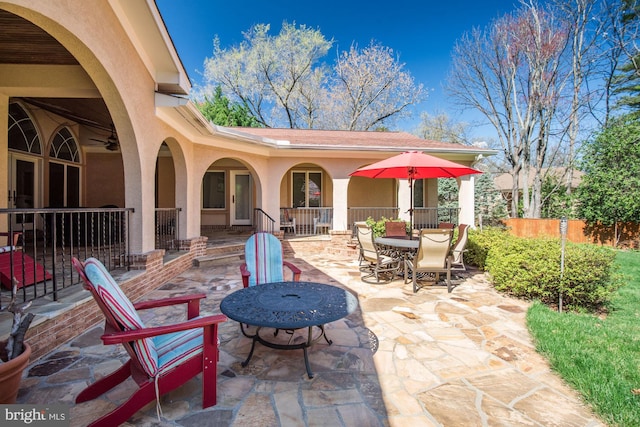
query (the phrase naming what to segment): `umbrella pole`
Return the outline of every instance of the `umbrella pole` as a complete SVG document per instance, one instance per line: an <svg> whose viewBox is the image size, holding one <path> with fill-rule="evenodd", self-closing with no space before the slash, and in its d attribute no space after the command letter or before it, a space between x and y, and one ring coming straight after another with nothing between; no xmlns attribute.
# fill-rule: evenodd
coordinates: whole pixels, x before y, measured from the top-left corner
<svg viewBox="0 0 640 427"><path fill-rule="evenodd" d="M412 183L413 179L411 174L409 180L410 200L410 206L409 210L410 216L410 240L413 239L413 194Z"/></svg>

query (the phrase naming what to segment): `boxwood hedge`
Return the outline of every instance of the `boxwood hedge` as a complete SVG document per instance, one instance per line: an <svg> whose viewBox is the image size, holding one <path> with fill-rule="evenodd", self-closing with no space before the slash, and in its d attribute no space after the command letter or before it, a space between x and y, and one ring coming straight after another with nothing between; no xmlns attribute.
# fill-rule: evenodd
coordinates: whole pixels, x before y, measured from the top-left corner
<svg viewBox="0 0 640 427"><path fill-rule="evenodd" d="M559 239L541 238L520 238L512 236L500 229L486 229L482 232L474 231L469 236L469 252L466 260L488 272L496 289L517 297L539 300L548 305L557 306L560 292L563 296L564 307L580 310L594 310L606 304L615 290L620 286L621 281L614 267L615 251L611 248L594 245L566 243L565 249L564 270L561 276L561 244Z"/></svg>

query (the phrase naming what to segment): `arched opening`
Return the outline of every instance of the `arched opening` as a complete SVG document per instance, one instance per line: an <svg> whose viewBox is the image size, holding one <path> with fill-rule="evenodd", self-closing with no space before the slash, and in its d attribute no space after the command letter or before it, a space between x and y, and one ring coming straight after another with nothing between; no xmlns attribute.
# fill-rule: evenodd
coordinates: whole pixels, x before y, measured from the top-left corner
<svg viewBox="0 0 640 427"><path fill-rule="evenodd" d="M286 234L291 233L295 235L306 235L327 234L332 227L333 211L333 183L328 173L321 167L312 163L300 163L290 168L282 178L280 186L280 227Z"/></svg>
<svg viewBox="0 0 640 427"><path fill-rule="evenodd" d="M202 179L201 208L202 208L201 223L204 236L216 231L232 229L241 231L255 229L254 209L258 206L255 176L245 164L238 160L230 158L222 158L211 164L207 169Z"/></svg>
<svg viewBox="0 0 640 427"><path fill-rule="evenodd" d="M179 210L176 206L176 172L171 149L167 143L163 142L159 149L156 162L155 183L155 248L169 251L178 250L179 248L178 240L179 236Z"/></svg>

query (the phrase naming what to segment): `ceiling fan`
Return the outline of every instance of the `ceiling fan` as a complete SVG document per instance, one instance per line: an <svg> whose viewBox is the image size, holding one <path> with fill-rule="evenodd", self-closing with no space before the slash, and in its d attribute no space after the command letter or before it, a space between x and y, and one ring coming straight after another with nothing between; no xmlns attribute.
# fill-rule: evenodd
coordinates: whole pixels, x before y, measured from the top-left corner
<svg viewBox="0 0 640 427"><path fill-rule="evenodd" d="M118 139L115 133L115 129L113 124L111 124L111 133L109 137L105 140L93 138L88 138L91 140L101 142L104 144L106 149L110 151L117 151L119 147L119 144Z"/></svg>

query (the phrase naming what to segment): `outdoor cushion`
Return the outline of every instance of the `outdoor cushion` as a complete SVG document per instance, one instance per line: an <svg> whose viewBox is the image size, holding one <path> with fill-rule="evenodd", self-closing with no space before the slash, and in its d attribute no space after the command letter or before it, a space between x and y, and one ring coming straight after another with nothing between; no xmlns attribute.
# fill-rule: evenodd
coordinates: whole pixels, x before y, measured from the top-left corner
<svg viewBox="0 0 640 427"><path fill-rule="evenodd" d="M154 342L158 355L159 372L163 372L181 364L184 361L194 356L194 354L201 353L203 349L203 339L202 328L198 328L185 331L156 336L152 338ZM200 318L201 316L193 318Z"/></svg>
<svg viewBox="0 0 640 427"><path fill-rule="evenodd" d="M100 261L94 258L88 258L85 263L85 273L90 282L103 302L112 312L117 322L121 324L125 330L134 330L141 329L145 327L137 312L132 304ZM158 354L155 343L152 339L146 338L133 342L133 347L139 359L141 365L144 370L149 376L154 377L158 372L159 365L158 358Z"/></svg>

